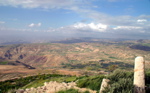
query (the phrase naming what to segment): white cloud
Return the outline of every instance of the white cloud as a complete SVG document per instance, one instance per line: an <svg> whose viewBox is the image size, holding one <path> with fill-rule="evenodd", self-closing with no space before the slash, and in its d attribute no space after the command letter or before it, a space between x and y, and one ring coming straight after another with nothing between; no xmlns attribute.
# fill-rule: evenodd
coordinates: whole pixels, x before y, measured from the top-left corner
<svg viewBox="0 0 150 93"><path fill-rule="evenodd" d="M92 13L87 13L87 16L94 20L94 21L109 25L116 25L114 26L123 25L132 25L134 21L135 22L136 22L132 16L112 16L102 13L95 11L88 11Z"/></svg>
<svg viewBox="0 0 150 93"><path fill-rule="evenodd" d="M84 23L76 23L78 24L74 24L73 27L77 29L86 30L98 31L103 32L107 29L108 26L100 23L97 24L93 23L86 24Z"/></svg>
<svg viewBox="0 0 150 93"><path fill-rule="evenodd" d="M147 20L145 19L138 19L137 22L142 23L143 22L147 22Z"/></svg>
<svg viewBox="0 0 150 93"><path fill-rule="evenodd" d="M92 19L95 22L100 23L108 25L119 26L130 26L145 25L140 23L145 22L146 22L147 19L147 23L150 18L150 16L148 15L143 15L135 17L129 16L111 16L104 13L93 10L92 9L93 6L91 2L95 0L92 0L62 0L1 0L0 3L0 5L7 6L11 6L18 7L20 6L24 8L36 8L53 9L64 9L71 10L75 12L80 14L85 17L88 18ZM123 0L106 0L111 2L120 1L125 1ZM32 24L31 27L35 25L33 24ZM39 25L40 27L40 24Z"/></svg>
<svg viewBox="0 0 150 93"><path fill-rule="evenodd" d="M39 23L36 25L40 27L41 25L41 23Z"/></svg>
<svg viewBox="0 0 150 93"><path fill-rule="evenodd" d="M134 34L139 34L143 33L144 35L142 36L150 34L149 33L150 26L149 28L149 26L137 25L130 26L126 25L125 26L123 25L117 26L113 26L100 23L97 23L97 24L93 22L88 24L84 23L78 23L68 26L55 29L52 29L52 28L47 31L48 32L53 32L62 33L67 35L69 34L73 35L71 34L76 35L78 33L80 35L90 35L91 33L94 34L102 34L102 33L106 35L107 32L108 36L110 35L108 34L126 35L129 35L129 33L131 37L130 37L131 39L133 35L134 37Z"/></svg>
<svg viewBox="0 0 150 93"><path fill-rule="evenodd" d="M150 23L149 19L150 21L150 16L148 15L141 15L136 17L130 16L125 16L127 15L123 16L112 16L105 14L95 11L91 11L93 10L89 11L87 12L89 13L85 13L87 17L89 17L95 21L93 22L101 23L106 25L110 27L111 26L116 26L129 27L128 30L130 29L134 29L131 27L140 27L144 29L144 28L148 29L146 28L150 27ZM149 31L150 29L148 30L146 31Z"/></svg>
<svg viewBox="0 0 150 93"><path fill-rule="evenodd" d="M27 26L32 27L39 27L43 24L40 23L36 24L32 23Z"/></svg>
<svg viewBox="0 0 150 93"><path fill-rule="evenodd" d="M101 32L107 32L105 31L112 32L117 32L115 33L122 32L143 32L148 33L150 30L150 15L146 15L134 16L126 16L128 15L122 16L111 16L104 13L93 10L92 9L93 5L90 5L91 3L87 5L87 2L92 2L93 0L89 1L91 0L0 0L0 6L10 6L26 8L34 8L53 9L66 9L74 11L84 17L92 19L93 23L85 24L87 23L79 23L69 26L56 29L50 29L45 32L55 32L60 30L64 32L70 33L75 32L73 33L80 32L88 31L90 32L94 31ZM32 23L27 26L31 27L39 27L43 24L39 23ZM122 1L124 0L108 0L106 1L113 2ZM6 23L1 21L0 20L0 24ZM115 26L114 28L112 27ZM97 23L99 24L96 24ZM113 28L110 28L111 27Z"/></svg>
<svg viewBox="0 0 150 93"><path fill-rule="evenodd" d="M94 22L99 23L100 23L112 26L139 26L139 25L141 26L150 25L150 20L149 22L150 18L150 15L145 15L133 16L127 15L117 16L113 16L97 11L90 9L86 9L78 7L72 7L72 10L75 11L85 17L92 19ZM141 24L142 22L147 22L147 24ZM140 22L141 22L140 25L139 22Z"/></svg>
<svg viewBox="0 0 150 93"><path fill-rule="evenodd" d="M104 32L105 32L110 28L108 26L104 24L98 23L97 24L92 22L92 23L87 24L85 23L78 23L68 26L64 27L56 28L55 29L50 27L46 32L56 32L71 33L89 33L94 32L92 33L99 32L97 33L101 32L99 33Z"/></svg>
<svg viewBox="0 0 150 93"><path fill-rule="evenodd" d="M91 19L95 21L94 22L98 23L102 23L108 25L112 25L116 26L120 25L124 26L129 25L135 25L136 22L137 24L137 17L127 16L129 15L119 16L111 16L104 13L89 9L79 8L80 7L75 7L71 9L74 11L75 11L83 16Z"/></svg>
<svg viewBox="0 0 150 93"><path fill-rule="evenodd" d="M145 38L145 39L149 38L150 34L149 31L150 27L132 26L119 26L113 27L100 23L93 23L93 22L88 24L84 23L79 23L72 25L64 27L56 28L50 28L46 30L39 30L35 28L36 29L29 29L31 28L25 29L18 29L14 28L0 27L0 32L4 34L0 36L7 37L9 37L5 35L10 34L8 35L13 36L9 33L15 33L14 36L17 35L32 34L32 36L36 34L43 38L45 38L45 36L49 37L58 38L64 37L64 38L81 37L87 37L104 38L128 38L132 39L136 37L136 35L140 35L141 36L137 37L138 39ZM34 24L36 23L31 23L30 26L33 27L37 27L37 25L41 25L40 23Z"/></svg>
<svg viewBox="0 0 150 93"><path fill-rule="evenodd" d="M142 27L132 26L118 26L112 29L117 30L137 30L144 29Z"/></svg>
<svg viewBox="0 0 150 93"><path fill-rule="evenodd" d="M30 27L34 27L35 25L36 24L32 23L28 26Z"/></svg>
<svg viewBox="0 0 150 93"><path fill-rule="evenodd" d="M67 8L75 5L79 3L81 4L82 1L85 1L83 0L79 1L77 0L1 0L0 5L8 6L12 6L16 7L20 6L24 8L43 8L47 9L58 8Z"/></svg>

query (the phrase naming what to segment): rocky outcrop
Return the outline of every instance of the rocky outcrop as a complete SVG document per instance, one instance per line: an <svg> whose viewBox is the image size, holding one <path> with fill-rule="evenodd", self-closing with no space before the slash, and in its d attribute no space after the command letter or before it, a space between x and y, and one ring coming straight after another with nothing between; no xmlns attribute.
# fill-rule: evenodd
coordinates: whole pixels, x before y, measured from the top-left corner
<svg viewBox="0 0 150 93"><path fill-rule="evenodd" d="M100 92L98 93L103 93L103 91L104 91L106 87L110 87L110 85L108 83L111 81L108 79L103 79L100 89Z"/></svg>
<svg viewBox="0 0 150 93"><path fill-rule="evenodd" d="M95 93L97 92L89 89L76 87L76 83L75 82L65 83L66 82L59 83L55 81L50 81L52 82L46 82L45 81L44 86L39 87L35 88L25 89L20 89L15 92L18 93L55 93L62 90L75 89L79 90L79 92L83 92L88 91L91 93Z"/></svg>

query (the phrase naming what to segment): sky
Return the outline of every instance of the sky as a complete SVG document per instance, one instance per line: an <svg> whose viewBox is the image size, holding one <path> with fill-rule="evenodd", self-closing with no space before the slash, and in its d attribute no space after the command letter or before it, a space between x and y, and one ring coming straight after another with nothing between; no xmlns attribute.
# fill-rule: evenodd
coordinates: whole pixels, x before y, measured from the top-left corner
<svg viewBox="0 0 150 93"><path fill-rule="evenodd" d="M24 40L29 39L27 40L33 39L37 40L38 39L52 40L66 38L92 37L99 38L114 38L137 39L150 39L150 0L0 0L0 40Z"/></svg>

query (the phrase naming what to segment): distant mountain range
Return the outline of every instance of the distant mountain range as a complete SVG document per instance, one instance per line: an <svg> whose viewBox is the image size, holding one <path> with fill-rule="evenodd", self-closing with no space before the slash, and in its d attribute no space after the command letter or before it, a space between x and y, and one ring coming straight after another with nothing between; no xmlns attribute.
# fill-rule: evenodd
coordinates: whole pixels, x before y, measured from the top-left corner
<svg viewBox="0 0 150 93"><path fill-rule="evenodd" d="M0 39L0 45L4 45L15 44L22 44L37 43L67 43L65 44L74 43L89 42L102 42L100 43L105 42L103 43L107 42L111 42L110 41L116 42L128 40L132 40L130 39L120 39L122 38L118 39L120 38L116 39L104 38L98 38L86 37L83 37L79 38L73 38L59 39L54 40L56 39L51 40L53 39L29 39L31 40L23 39L22 40L20 39L21 40L15 39L8 40L2 39Z"/></svg>

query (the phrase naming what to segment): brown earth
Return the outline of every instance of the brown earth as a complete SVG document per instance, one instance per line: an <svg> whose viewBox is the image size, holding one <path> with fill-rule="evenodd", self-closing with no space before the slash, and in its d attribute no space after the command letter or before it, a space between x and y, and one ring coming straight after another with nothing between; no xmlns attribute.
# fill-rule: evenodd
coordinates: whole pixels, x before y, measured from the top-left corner
<svg viewBox="0 0 150 93"><path fill-rule="evenodd" d="M84 68L76 69L79 71L76 71L66 70L62 67L68 64L72 64L76 66L84 65L89 66L94 63L95 64L100 64L101 62L105 63L114 62L122 62L132 64L134 63L134 58L137 56L144 56L146 61L146 64L150 64L150 52L148 51L139 50L130 48L130 43L134 44L135 43L137 44L137 42L131 42L115 43L110 43L112 44L106 43L87 43L83 42L83 43L63 44L58 43L40 44L24 44L16 45L0 46L0 62L8 63L10 65L0 65L0 75L4 74L3 75L5 79L7 75L10 75L12 79L13 77L18 76L31 75L39 73L58 73L73 75L80 75L82 69L86 69L86 67ZM149 65L145 65L149 68L150 67Z"/></svg>
<svg viewBox="0 0 150 93"><path fill-rule="evenodd" d="M73 70L71 71L66 69L62 70L64 69L59 70L55 69L48 69L44 70L40 69L29 69L21 65L19 66L5 65L0 65L0 81L2 81L12 79L23 77L36 75L41 74L55 74L70 75L81 76L81 73L78 71Z"/></svg>
<svg viewBox="0 0 150 93"><path fill-rule="evenodd" d="M37 68L46 68L61 67L61 64L66 63L70 63L70 60L75 60L80 63L87 63L91 60L97 60L105 59L113 61L117 61L118 60L127 62L128 61L132 59L136 56L138 55L142 55L146 57L147 58L149 58L149 52L145 51L138 50L134 50L128 47L123 46L103 44L95 43L77 43L75 44L31 44L19 45L15 45L3 47L0 48L0 58L3 59L10 61L8 60L18 61L27 65Z"/></svg>

